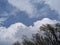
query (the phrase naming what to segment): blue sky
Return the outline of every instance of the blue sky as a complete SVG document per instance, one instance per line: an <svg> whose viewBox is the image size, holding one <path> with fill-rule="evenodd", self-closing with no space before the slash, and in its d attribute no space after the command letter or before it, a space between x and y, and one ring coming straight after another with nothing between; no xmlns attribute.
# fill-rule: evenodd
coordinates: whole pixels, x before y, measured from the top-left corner
<svg viewBox="0 0 60 45"><path fill-rule="evenodd" d="M60 20L58 17L59 17L59 15L58 12L55 10L54 9L50 8L50 5L49 4L47 4L45 2L42 1L39 1L40 0L36 1L36 0L31 1L31 0L26 0L26 2L24 2L24 0L21 1L21 0L18 0L17 2L16 0L0 0L0 9L1 11L0 11L0 18L6 19L5 20L1 20L2 23L1 24L2 26L6 26L7 27L10 26L12 24L16 23L16 22L21 22L29 26L29 25L33 25L33 22L37 21L37 20L40 20L44 18L50 18L50 19ZM22 5L20 5L20 2L22 2ZM14 1L16 1L16 3ZM26 3L26 2L28 2ZM22 6L22 5L24 5ZM20 1L20 2L19 1ZM29 1L30 1L30 2ZM36 1L36 2L35 1ZM18 2L18 3L17 3ZM23 3L24 2L24 3ZM41 2L41 3L40 3ZM18 3L19 3L19 4Z"/></svg>
<svg viewBox="0 0 60 45"><path fill-rule="evenodd" d="M0 0L0 37L2 34L2 37L0 39L0 45L8 45L9 44L10 45L12 42L11 41L15 42L14 41L18 40L23 36L20 36L25 34L30 36L27 37L31 36L31 35L34 31L34 33L38 32L36 31L40 29L38 28L43 24L54 24L58 22L59 20L60 22L60 7L59 9L60 6L57 4L60 4L60 0L52 0L54 1L50 0ZM8 44L7 43L8 41Z"/></svg>

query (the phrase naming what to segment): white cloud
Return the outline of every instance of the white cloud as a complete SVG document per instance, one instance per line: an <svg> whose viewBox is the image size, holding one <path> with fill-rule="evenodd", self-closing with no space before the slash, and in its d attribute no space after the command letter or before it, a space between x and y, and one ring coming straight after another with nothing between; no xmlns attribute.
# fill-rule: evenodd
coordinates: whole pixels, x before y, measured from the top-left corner
<svg viewBox="0 0 60 45"><path fill-rule="evenodd" d="M30 2L29 1L31 0L8 0L9 3L16 7L20 10L22 11L26 11L27 13L31 15L33 13L34 9Z"/></svg>
<svg viewBox="0 0 60 45"><path fill-rule="evenodd" d="M0 24L1 24L8 19L6 18L0 18Z"/></svg>
<svg viewBox="0 0 60 45"><path fill-rule="evenodd" d="M45 0L46 3L45 4L47 4L47 5L43 5L43 2L44 0L8 0L9 4L10 4L20 10L20 11L23 11L27 13L29 18L36 18L36 17L38 18L38 17L41 17L42 16L42 17L46 17L51 14L49 11L53 11L51 10L53 8L54 10L57 10L58 12L60 12L59 8L60 9L59 3L60 1L59 0L57 1L57 0ZM41 7L41 6L43 6L41 9L36 9L39 8L39 6ZM55 14L55 12L51 12ZM50 7L48 5L50 5ZM51 9L50 7L52 7ZM41 4L39 5L39 4ZM59 16L57 15L57 16ZM50 13L50 14L49 14ZM53 14L52 14L53 15Z"/></svg>
<svg viewBox="0 0 60 45"><path fill-rule="evenodd" d="M5 21L7 20L8 13L4 11L3 13L0 13L0 24L1 24Z"/></svg>
<svg viewBox="0 0 60 45"><path fill-rule="evenodd" d="M54 24L58 22L55 20L51 20L47 18L42 19L44 20L40 20L34 23L35 28L38 28L43 25L48 24Z"/></svg>
<svg viewBox="0 0 60 45"><path fill-rule="evenodd" d="M9 3L13 6L22 11L24 11L29 15L27 16L31 18L34 17L44 16L48 14L47 10L49 10L48 8L49 8L48 6L47 9L46 8L46 7L39 9L38 11L37 9L37 5L36 7L37 3L40 3L42 6L43 0L8 0ZM39 6L41 7L40 4ZM35 4L36 4L36 5L35 6Z"/></svg>
<svg viewBox="0 0 60 45"><path fill-rule="evenodd" d="M59 3L60 5L60 0L45 0L47 4L49 4L52 9L54 9L59 12L60 15L60 7Z"/></svg>
<svg viewBox="0 0 60 45"><path fill-rule="evenodd" d="M25 35L30 38L31 38L32 34L37 33L40 29L39 30L40 26L42 26L44 24L53 24L57 23L57 21L48 19L49 18L45 18L42 20L40 20L36 22L34 22L34 26L27 26L21 23L17 23L13 24L9 27L8 28L4 27L0 27L0 37L1 35L0 39L0 43L1 41L5 43L2 44L6 43L6 45L8 45L7 42L10 44L11 42L11 45L14 41L18 40L23 41L20 39L24 36L22 35ZM42 35L42 32L41 33Z"/></svg>

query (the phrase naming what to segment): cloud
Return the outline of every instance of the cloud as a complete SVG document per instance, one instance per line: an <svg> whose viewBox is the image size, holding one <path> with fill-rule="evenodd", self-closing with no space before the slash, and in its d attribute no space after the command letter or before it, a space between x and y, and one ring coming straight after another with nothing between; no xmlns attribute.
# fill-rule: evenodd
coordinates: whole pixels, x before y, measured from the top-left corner
<svg viewBox="0 0 60 45"><path fill-rule="evenodd" d="M6 12L2 12L4 13L0 13L0 25L5 21L7 20L8 13Z"/></svg>
<svg viewBox="0 0 60 45"><path fill-rule="evenodd" d="M53 9L49 7L51 7L48 3L48 1L44 0L46 1L42 0L8 0L8 3L12 5L12 6L17 8L19 10L27 13L27 16L30 18L40 18L38 19L46 17L53 19L53 18L59 20L58 16L59 18L59 16L57 12L56 13L55 9L51 10ZM52 6L55 8L57 7ZM52 2L53 2L53 1L52 0ZM46 4L46 2L47 2L47 3ZM52 5L52 4L51 3L51 5Z"/></svg>
<svg viewBox="0 0 60 45"><path fill-rule="evenodd" d="M60 0L45 0L47 4L49 4L51 8L57 11L58 11L59 15L60 13L60 7L59 3L60 5Z"/></svg>
<svg viewBox="0 0 60 45"><path fill-rule="evenodd" d="M0 40L0 44L4 45L8 45L13 43L14 42L18 40L22 41L23 34L24 35L25 35L30 38L33 36L31 35L37 33L40 29L39 30L40 26L42 26L44 24L54 24L58 22L59 21L53 20L51 20L47 18L43 18L45 19L41 20L34 22L34 23L33 27L31 24L31 26L27 26L22 23L19 22L11 25L11 26L7 28L5 27L0 27L0 37L1 35ZM41 33L42 35L42 32ZM1 42L2 42L2 43L1 44ZM7 44L7 42L8 42L8 43Z"/></svg>
<svg viewBox="0 0 60 45"><path fill-rule="evenodd" d="M32 14L34 10L32 5L31 5L29 1L31 0L25 0L27 1L23 0L8 0L9 3L16 7L20 10L22 11L26 11L28 14Z"/></svg>
<svg viewBox="0 0 60 45"><path fill-rule="evenodd" d="M52 11L50 7L49 8L48 4L45 4L43 0L8 0L9 4L10 4L15 7L21 11L23 11L27 13L29 18L31 18L36 17L34 18L43 17L48 17L46 16L50 15L51 10ZM54 12L53 11L53 13L54 13ZM50 12L49 12L49 11L50 11Z"/></svg>
<svg viewBox="0 0 60 45"><path fill-rule="evenodd" d="M34 0L8 0L8 1L11 5L15 7L21 11L23 11L27 13L29 15L27 16L31 18L36 16L37 18L40 14L38 16L37 12L38 14L38 11L36 8L38 7L35 7L35 4L39 3L37 4L42 3L44 2L41 0L36 0L38 1ZM40 12L41 12L41 11L40 10Z"/></svg>
<svg viewBox="0 0 60 45"><path fill-rule="evenodd" d="M51 10L51 8L47 5L45 3L44 4L42 0L27 0L25 1L25 0L8 0L8 2L4 2L4 1L1 2L6 5L3 5L1 4L2 6L0 6L2 8L0 9L1 10L0 12L1 14L0 17L2 16L2 18L0 18L2 21L0 21L0 23L3 23L4 22L4 23L9 21L6 21L8 19L9 20L10 17L11 17L11 15L14 15L14 17L16 17L17 18L15 15L18 15L18 18L20 15L22 15L21 13L21 11L24 13L25 11L27 14L23 14L23 15L28 15L28 17L26 16L29 19L28 17L33 18L34 17L35 19L32 19L32 20L35 20L36 19L36 20L41 19L47 17L52 19L55 19L58 20L58 14L56 12ZM21 18L19 18L20 20ZM24 18L22 18L23 20ZM2 20L3 18L4 20ZM5 6L3 7L3 6ZM15 7L17 7L15 8ZM17 8L17 9L16 8ZM2 12L2 13L1 13ZM13 16L12 16L13 17ZM59 17L60 17L60 16ZM36 18L37 18L37 19ZM4 21L5 21L5 22ZM30 21L31 22L31 21Z"/></svg>
<svg viewBox="0 0 60 45"><path fill-rule="evenodd" d="M6 20L6 18L0 18L0 24Z"/></svg>
<svg viewBox="0 0 60 45"><path fill-rule="evenodd" d="M5 11L1 12L0 13L0 17L3 16L8 16L8 13Z"/></svg>

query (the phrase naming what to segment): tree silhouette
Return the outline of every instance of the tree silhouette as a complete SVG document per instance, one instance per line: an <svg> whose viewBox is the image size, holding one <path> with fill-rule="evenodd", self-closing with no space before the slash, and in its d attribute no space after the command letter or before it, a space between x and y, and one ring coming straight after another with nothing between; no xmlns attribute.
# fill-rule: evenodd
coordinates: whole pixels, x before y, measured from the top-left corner
<svg viewBox="0 0 60 45"><path fill-rule="evenodd" d="M60 41L59 40L60 38L59 37L60 36L60 31L59 30L60 30L60 24L56 24L53 26L53 25L47 24L47 25L44 25L40 27L41 30L45 31L45 33L49 40L50 39L51 43L54 45L59 45L60 44ZM59 36L57 36L57 33L59 33ZM58 38L59 38L59 39Z"/></svg>
<svg viewBox="0 0 60 45"><path fill-rule="evenodd" d="M25 45L60 45L60 39L59 41L60 37L60 24L59 23L57 24L50 24L52 25L48 24L44 25L40 27L40 31L43 31L45 36L43 39L43 35L41 36L40 32L37 33L32 35L32 37L34 38L30 39L29 38L25 36L24 38L23 36L23 40L22 44ZM17 40L17 42L12 45L20 45L20 44Z"/></svg>
<svg viewBox="0 0 60 45"><path fill-rule="evenodd" d="M14 45L20 45L19 41L18 41L13 44Z"/></svg>

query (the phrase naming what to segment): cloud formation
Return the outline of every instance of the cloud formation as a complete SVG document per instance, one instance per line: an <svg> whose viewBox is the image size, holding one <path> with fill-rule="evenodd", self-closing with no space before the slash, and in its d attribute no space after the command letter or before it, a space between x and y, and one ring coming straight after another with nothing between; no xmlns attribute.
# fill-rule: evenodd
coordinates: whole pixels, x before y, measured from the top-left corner
<svg viewBox="0 0 60 45"><path fill-rule="evenodd" d="M8 0L9 3L16 7L20 10L22 11L26 11L28 14L32 14L34 10L33 7L29 1L31 0L25 0L27 1L23 0Z"/></svg>
<svg viewBox="0 0 60 45"><path fill-rule="evenodd" d="M23 0L8 0L8 2L7 2L4 0L5 1L0 1L1 2L0 5L1 3L0 8L1 11L0 12L0 17L2 17L1 20L2 18L7 19L12 15L15 15L13 16L18 15L18 16L22 14L18 14L21 10L24 14L25 12L28 13L24 15L28 15L28 17L33 18L33 17L38 18L35 20L41 19L47 17L53 19L60 20L60 16L57 14L58 13L53 10L52 11L48 4L45 4L44 1L40 0L25 0L27 1ZM5 21L7 20L2 21L4 20L0 21L0 23ZM53 2L53 1L52 0L52 2ZM3 8L3 6L4 6L4 7ZM57 7L57 6L56 5L56 7ZM2 12L2 13L1 14L1 12ZM20 19L20 18L19 17L19 19Z"/></svg>
<svg viewBox="0 0 60 45"><path fill-rule="evenodd" d="M8 9L12 9L10 11L9 10L7 12L9 12L9 14L8 13L4 13L4 14L0 15L0 17L3 16L2 18L0 18L0 23L2 23L3 21L6 21L7 18L5 18L5 16L18 15L16 14L18 12L19 9L20 11L25 12L27 13L29 18L36 17L38 18L39 17L39 18L42 18L42 17L50 17L50 18L54 19L55 17L59 16L56 13L54 10L51 10L51 8L49 7L50 6L44 3L44 1L41 0L33 0L33 1L32 0L8 0L9 4L11 4L13 7L16 7L16 8L12 8L12 7L10 7L10 5L8 6ZM11 45L14 41L20 40L21 41L21 39L23 37L23 35L26 35L27 37L31 38L32 34L37 33L40 29L38 28L44 24L54 24L57 23L58 21L55 20L50 20L51 19L45 18L43 20L39 20L37 22L34 22L34 25L33 26L31 25L31 26L27 26L24 24L19 22L18 23L12 24L7 28L6 27L0 26L0 35L1 37L0 37L0 45L9 45L10 44ZM42 34L42 31L41 34ZM16 8L18 8L16 9ZM7 14L5 15L5 14ZM20 15L20 14L19 15ZM19 16L18 17L19 17ZM19 18L20 19L20 18Z"/></svg>
<svg viewBox="0 0 60 45"><path fill-rule="evenodd" d="M7 19L5 18L0 18L0 23L1 23Z"/></svg>
<svg viewBox="0 0 60 45"><path fill-rule="evenodd" d="M38 7L35 7L35 4L39 3L37 4L42 3L44 2L40 0L25 0L27 1L23 0L8 0L9 3L13 6L22 11L24 11L29 15L27 16L31 18L36 16L36 17L40 16L37 14L38 12L36 8ZM40 12L41 12L41 11L40 10Z"/></svg>
<svg viewBox="0 0 60 45"><path fill-rule="evenodd" d="M60 13L60 7L59 3L60 5L60 0L45 0L47 4L49 4L51 8L57 11L58 11L59 15Z"/></svg>
<svg viewBox="0 0 60 45"><path fill-rule="evenodd" d="M11 26L7 28L5 27L0 27L0 37L1 35L0 40L0 45L2 44L3 45L9 45L13 43L13 42L18 40L22 41L23 34L24 35L25 35L30 38L31 38L32 34L38 33L37 32L41 29L39 29L41 25L42 27L43 23L44 25L47 24L54 24L58 22L55 20L51 20L47 18L42 19L44 20L40 20L36 22L35 21L33 26L31 25L32 26L27 26L19 22L11 25ZM42 32L41 33L42 35ZM2 42L2 43L1 44L1 42ZM8 43L7 44L7 42L8 42Z"/></svg>
<svg viewBox="0 0 60 45"><path fill-rule="evenodd" d="M49 2L45 0L8 0L8 3L12 5L14 7L15 7L21 11L26 12L28 17L31 18L42 18L47 17L53 19L54 18L55 20L55 16L57 20L59 16L58 14L54 9L50 8L50 5L48 3L49 3ZM47 2L48 2L47 4L46 2ZM52 2L53 2L53 1L52 0ZM51 3L51 5L52 5L52 4ZM54 6L54 8L55 8L55 7Z"/></svg>
<svg viewBox="0 0 60 45"><path fill-rule="evenodd" d="M0 13L0 25L5 21L7 20L8 13L6 12L2 12L4 13Z"/></svg>

